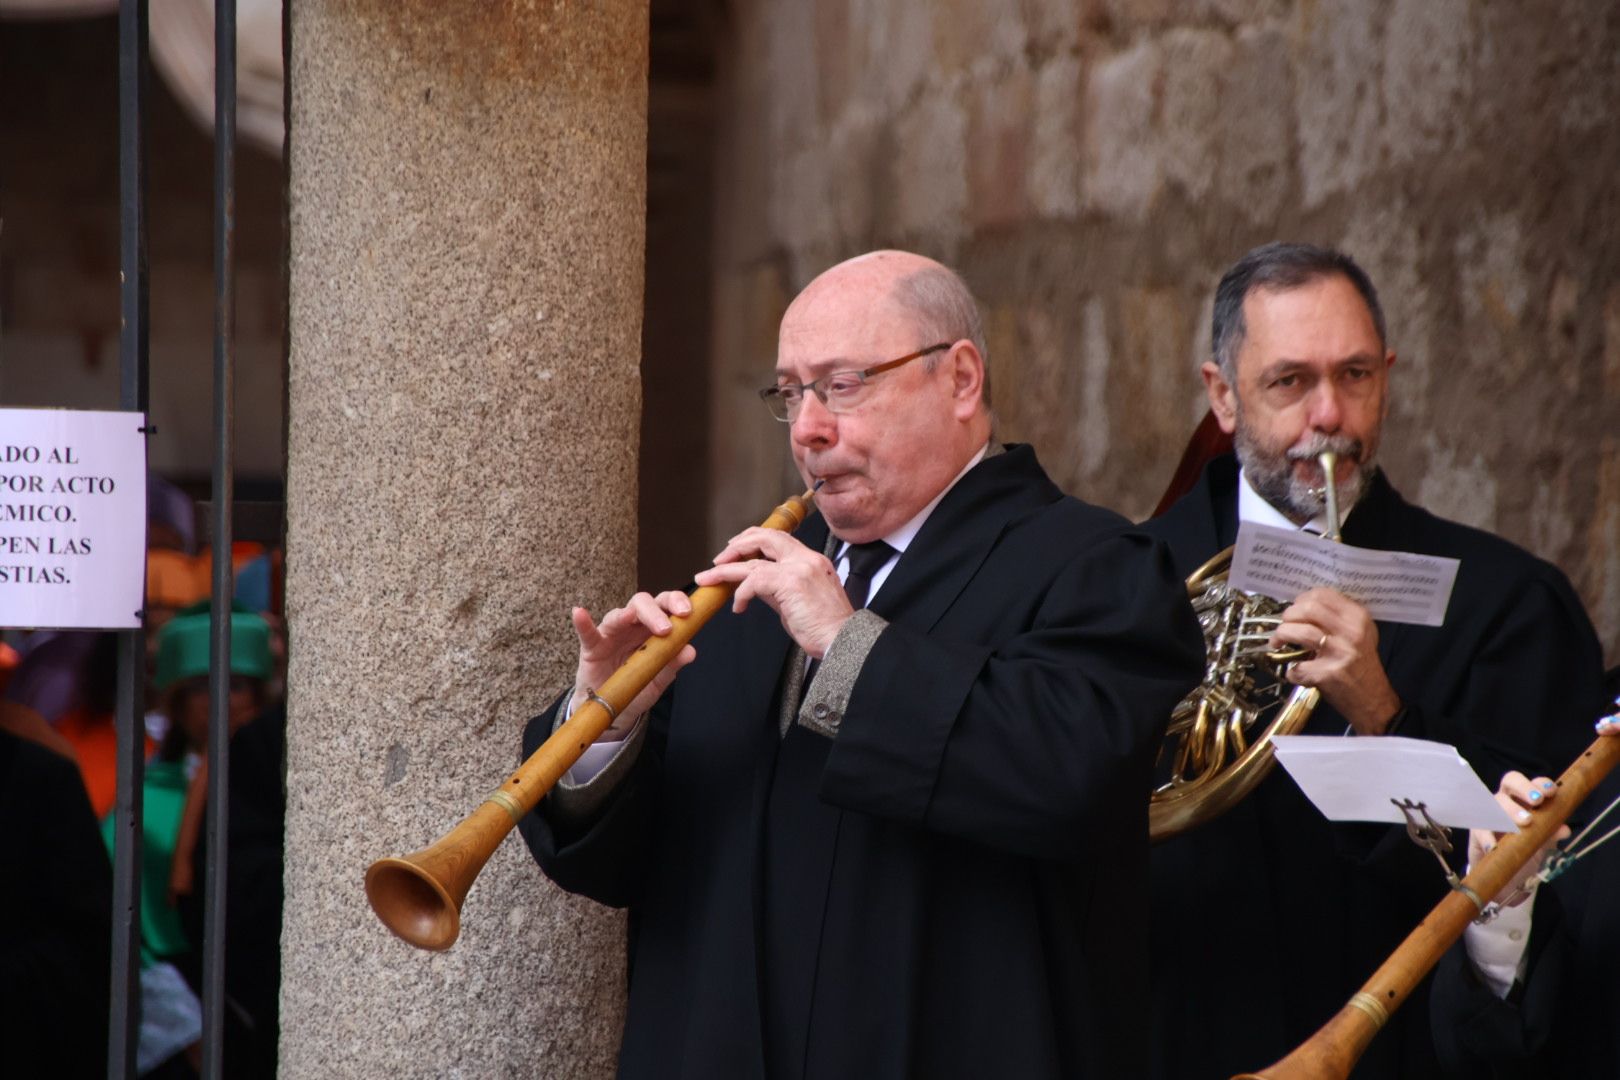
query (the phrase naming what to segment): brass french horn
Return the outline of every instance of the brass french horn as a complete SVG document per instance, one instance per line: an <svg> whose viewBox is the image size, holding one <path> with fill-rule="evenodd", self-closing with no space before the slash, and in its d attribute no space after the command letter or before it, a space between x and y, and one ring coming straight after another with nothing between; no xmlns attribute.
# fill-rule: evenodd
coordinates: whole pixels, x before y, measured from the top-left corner
<svg viewBox="0 0 1620 1080"><path fill-rule="evenodd" d="M1160 780L1150 795L1150 836L1157 843L1216 818L1246 797L1267 775L1275 763L1273 736L1295 734L1305 726L1321 694L1314 688L1294 685L1287 679L1290 667L1313 654L1302 648L1269 649L1267 643L1288 604L1231 588L1228 581L1233 551L1229 546L1188 576L1187 589L1206 641L1206 667L1203 681L1175 707L1159 755ZM1319 454L1323 474L1329 540L1339 540L1339 516L1334 475L1337 454L1329 451Z"/></svg>

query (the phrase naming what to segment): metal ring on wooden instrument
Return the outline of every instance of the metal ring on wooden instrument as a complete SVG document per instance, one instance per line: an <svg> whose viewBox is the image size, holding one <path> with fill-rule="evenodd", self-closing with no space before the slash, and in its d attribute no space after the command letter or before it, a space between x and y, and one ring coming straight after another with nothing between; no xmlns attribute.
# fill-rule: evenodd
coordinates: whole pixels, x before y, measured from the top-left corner
<svg viewBox="0 0 1620 1080"><path fill-rule="evenodd" d="M586 692L586 699L599 705L607 712L610 718L610 724L617 721L619 712L611 703L596 693L594 689L587 687Z"/></svg>

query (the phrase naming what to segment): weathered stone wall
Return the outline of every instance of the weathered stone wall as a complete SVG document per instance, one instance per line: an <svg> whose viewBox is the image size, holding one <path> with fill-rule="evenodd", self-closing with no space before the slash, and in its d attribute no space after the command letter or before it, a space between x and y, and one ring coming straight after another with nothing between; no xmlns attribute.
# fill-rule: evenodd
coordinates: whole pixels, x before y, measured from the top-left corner
<svg viewBox="0 0 1620 1080"><path fill-rule="evenodd" d="M768 378L776 318L793 291L830 262L881 245L912 247L958 266L987 306L995 400L1004 438L1033 442L1054 477L1073 492L1139 517L1151 511L1204 404L1195 365L1207 353L1209 302L1221 270L1250 246L1279 237L1344 246L1380 284L1398 360L1383 461L1399 489L1443 514L1500 532L1565 568L1583 595L1615 664L1620 661L1620 131L1620 8L1606 0L1291 2L1284 0L895 0L889 2L754 0L736 5L724 50L717 240L712 538L717 541L791 485L782 432L749 393Z"/></svg>

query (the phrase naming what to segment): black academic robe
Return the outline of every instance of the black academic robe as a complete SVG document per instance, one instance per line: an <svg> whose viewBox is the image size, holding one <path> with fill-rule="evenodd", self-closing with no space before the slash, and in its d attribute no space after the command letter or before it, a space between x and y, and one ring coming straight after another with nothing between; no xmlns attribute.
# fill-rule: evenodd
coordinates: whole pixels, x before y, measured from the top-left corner
<svg viewBox="0 0 1620 1080"><path fill-rule="evenodd" d="M0 828L9 844L0 892L0 1076L76 1079L107 1075L112 907L112 870L82 777L73 761L36 743L0 729Z"/></svg>
<svg viewBox="0 0 1620 1080"><path fill-rule="evenodd" d="M1146 1068L1140 1021L1146 998L1146 791L1151 760L1172 704L1197 680L1203 650L1184 591L1161 548L1114 514L1061 495L1024 446L978 464L942 500L872 601L871 610L891 622L870 652L820 768L783 778L776 701L792 643L765 604L718 616L696 637L697 656L651 714L648 741L609 808L582 837L559 836L543 811L528 815L521 830L544 870L567 889L633 909L630 1004L619 1069L622 1077L1128 1077ZM791 982L766 963L789 963L803 1007L789 1031L768 1031L761 986ZM762 852L786 856L812 888L790 897L763 895ZM763 940L762 907L794 913L792 941ZM815 514L797 536L819 551L827 527ZM552 728L550 713L530 723L526 753ZM796 812L771 817L766 806L783 803ZM822 738L795 726L786 739Z"/></svg>
<svg viewBox="0 0 1620 1080"><path fill-rule="evenodd" d="M278 702L230 736L227 794L228 811L224 941L224 989L227 999L222 1030L223 1072L234 1080L255 1080L276 1075L279 1027L280 947L284 893L283 880L285 817L285 702ZM192 852L193 891L180 901L181 916L199 965L185 973L199 994L208 887L208 849L205 825Z"/></svg>
<svg viewBox="0 0 1620 1080"><path fill-rule="evenodd" d="M1390 826L1329 824L1279 768L1242 803L1215 821L1153 848L1153 1077L1198 1080L1262 1068L1283 1056L1335 1014L1447 889L1434 856ZM1405 502L1379 473L1344 524L1344 541L1357 546L1459 558L1459 572L1442 627L1379 623L1379 657L1407 711L1398 734L1455 744L1491 789L1508 769L1556 776L1588 743L1603 701L1601 648L1578 599L1561 572L1498 537L1441 519ZM1236 539L1238 471L1234 457L1212 461L1195 488L1145 529L1168 542L1179 573L1188 574ZM1355 1076L1400 1080L1437 1075L1424 983L1374 1041ZM1347 723L1324 703L1312 715L1306 734L1342 734Z"/></svg>

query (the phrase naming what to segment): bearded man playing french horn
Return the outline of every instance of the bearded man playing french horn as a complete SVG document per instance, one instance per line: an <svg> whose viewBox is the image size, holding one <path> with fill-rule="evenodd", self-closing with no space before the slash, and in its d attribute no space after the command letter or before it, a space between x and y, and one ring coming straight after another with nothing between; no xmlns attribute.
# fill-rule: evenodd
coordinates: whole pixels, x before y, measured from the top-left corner
<svg viewBox="0 0 1620 1080"><path fill-rule="evenodd" d="M1461 560L1442 627L1377 623L1361 605L1330 588L1309 589L1284 610L1270 643L1315 654L1292 665L1289 678L1322 694L1305 732L1373 738L1395 733L1454 744L1491 788L1510 770L1553 776L1581 752L1604 705L1601 646L1575 594L1559 570L1493 535L1439 518L1403 500L1375 463L1390 405L1394 362L1375 288L1363 270L1345 254L1302 244L1270 244L1249 252L1222 277L1213 306L1212 360L1201 366L1212 413L1237 450L1210 463L1194 488L1145 529L1169 543L1179 572L1189 574L1234 541L1240 519L1294 528L1322 525L1327 482L1334 485L1345 544ZM1207 1080L1265 1066L1287 1054L1333 1015L1448 889L1431 855L1393 826L1330 824L1282 771L1273 771L1247 799L1217 819L1157 846L1153 853L1153 1076L1159 1080ZM1390 1080L1420 1080L1438 1075L1424 986L1373 1042L1355 1075ZM1329 481L1317 456L1335 452L1338 465Z"/></svg>

